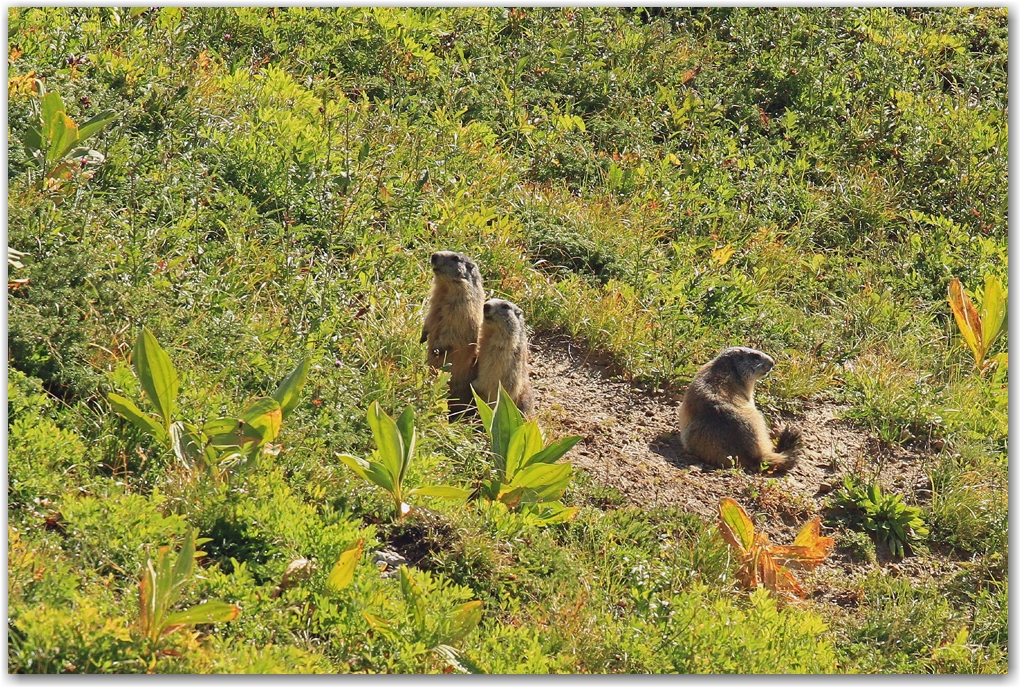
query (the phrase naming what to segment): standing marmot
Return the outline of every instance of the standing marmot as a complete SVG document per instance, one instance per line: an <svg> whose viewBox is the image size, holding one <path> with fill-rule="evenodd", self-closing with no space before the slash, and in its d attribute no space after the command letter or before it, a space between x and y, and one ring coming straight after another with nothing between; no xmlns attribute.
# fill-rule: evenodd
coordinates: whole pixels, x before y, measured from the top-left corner
<svg viewBox="0 0 1020 687"><path fill-rule="evenodd" d="M687 389L679 412L681 439L685 448L706 463L725 468L732 467L734 460L745 469L759 470L764 465L771 469L787 470L795 464L802 451L801 431L785 426L778 439L778 448L774 447L764 418L754 405L753 394L755 381L773 369L774 360L763 352L745 347L732 347L724 350L713 360L701 367Z"/></svg>
<svg viewBox="0 0 1020 687"><path fill-rule="evenodd" d="M534 395L529 376L528 362L529 358L527 334L522 310L516 305L503 299L491 299L484 303L483 313L484 317L478 351L477 376L473 384L480 397L491 403L498 398L498 390L500 383L522 412L529 415L532 410Z"/></svg>
<svg viewBox="0 0 1020 687"><path fill-rule="evenodd" d="M485 299L480 272L475 262L465 255L449 251L440 251L432 254L431 261L434 275L429 308L422 331L421 342L428 344L428 363L434 370L450 363L450 397L459 402L451 405L451 411L460 411L467 407L471 400L470 384L475 375L475 353L482 321L482 309Z"/></svg>

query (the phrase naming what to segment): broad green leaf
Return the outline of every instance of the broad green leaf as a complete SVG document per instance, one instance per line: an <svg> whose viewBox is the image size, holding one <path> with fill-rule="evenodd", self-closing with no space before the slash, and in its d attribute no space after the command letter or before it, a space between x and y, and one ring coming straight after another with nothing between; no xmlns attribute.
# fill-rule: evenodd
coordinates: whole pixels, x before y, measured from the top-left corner
<svg viewBox="0 0 1020 687"><path fill-rule="evenodd" d="M490 439L492 435L491 430L493 415L493 408L479 396L472 385L472 393L474 397L477 409L483 426Z"/></svg>
<svg viewBox="0 0 1020 687"><path fill-rule="evenodd" d="M1007 298L997 278L992 275L986 275L980 318L982 333L982 348L985 356L1002 331L1002 325L1007 313Z"/></svg>
<svg viewBox="0 0 1020 687"><path fill-rule="evenodd" d="M983 339L980 317L976 309L970 299L964 291L959 278L954 278L950 283L948 289L948 299L959 329L965 341L972 351L977 365L981 364L983 357L981 347Z"/></svg>
<svg viewBox="0 0 1020 687"><path fill-rule="evenodd" d="M450 499L466 498L471 495L472 490L450 486L440 485L415 488L408 493L408 496L415 494L425 496L429 496Z"/></svg>
<svg viewBox="0 0 1020 687"><path fill-rule="evenodd" d="M450 633L447 641L451 643L457 643L473 630L479 623L482 617L483 609L483 602L480 600L475 600L463 604L457 607L450 616Z"/></svg>
<svg viewBox="0 0 1020 687"><path fill-rule="evenodd" d="M42 135L38 129L30 126L26 129L23 140L24 145L27 151L34 157L38 157L39 153L44 153Z"/></svg>
<svg viewBox="0 0 1020 687"><path fill-rule="evenodd" d="M47 154L47 164L54 164L60 160L75 146L78 136L78 130L76 125L65 112L58 112L52 128L52 136Z"/></svg>
<svg viewBox="0 0 1020 687"><path fill-rule="evenodd" d="M195 542L197 534L197 528L191 527L185 536L173 568L172 575L170 580L172 597L167 602L168 607L174 603L183 586L190 578L193 572L195 564Z"/></svg>
<svg viewBox="0 0 1020 687"><path fill-rule="evenodd" d="M492 451L496 456L496 468L500 473L505 474L507 452L511 436L524 422L522 415L516 405L500 384L499 395L493 414L491 435Z"/></svg>
<svg viewBox="0 0 1020 687"><path fill-rule="evenodd" d="M47 153L52 146L52 142L54 137L54 126L59 120L58 113L65 112L65 108L61 98L57 92L52 91L45 94L41 101L41 118L43 123L42 136L46 145Z"/></svg>
<svg viewBox="0 0 1020 687"><path fill-rule="evenodd" d="M530 466L518 472L510 487L523 489L522 502L537 502L557 500L563 493L569 484L573 466L569 463L558 463L556 464L538 464Z"/></svg>
<svg viewBox="0 0 1020 687"><path fill-rule="evenodd" d="M236 438L240 429L240 421L236 418L230 418L224 417L208 421L203 425L202 430L206 435L213 439L215 445L240 445L236 443L226 444L215 444L216 438L225 436Z"/></svg>
<svg viewBox="0 0 1020 687"><path fill-rule="evenodd" d="M342 591L352 582L356 567L362 556L365 539L361 538L343 552L327 578L327 587L334 592Z"/></svg>
<svg viewBox="0 0 1020 687"><path fill-rule="evenodd" d="M79 127L77 137L76 143L80 143L94 134L100 131L118 117L117 113L112 110L105 110L100 112Z"/></svg>
<svg viewBox="0 0 1020 687"><path fill-rule="evenodd" d="M147 6L135 6L130 8L129 13L130 18L136 18L148 10L150 8Z"/></svg>
<svg viewBox="0 0 1020 687"><path fill-rule="evenodd" d="M346 454L338 454L339 459L365 480L382 488L392 495L394 492L394 484L392 478L386 467L379 463L350 455Z"/></svg>
<svg viewBox="0 0 1020 687"><path fill-rule="evenodd" d="M584 437L576 436L565 437L553 442L542 450L527 459L526 464L529 465L543 463L554 463L578 443Z"/></svg>
<svg viewBox="0 0 1020 687"><path fill-rule="evenodd" d="M736 501L730 498L722 498L719 503L720 517L720 530L725 540L745 555L751 551L754 541L755 533L753 523Z"/></svg>
<svg viewBox="0 0 1020 687"><path fill-rule="evenodd" d="M401 437L403 453L401 461L400 471L397 482L398 484L402 484L414 454L416 435L414 425L414 412L412 407L408 406L398 419L396 423Z"/></svg>
<svg viewBox="0 0 1020 687"><path fill-rule="evenodd" d="M238 606L221 601L214 600L195 606L184 611L177 612L169 615L163 621L164 629L162 634L168 634L178 627L185 625L189 625L209 623L228 622L233 620L239 615L241 610Z"/></svg>
<svg viewBox="0 0 1020 687"><path fill-rule="evenodd" d="M281 408L282 418L286 418L299 402L301 391L306 382L310 367L310 357L306 356L282 381L272 396L279 404Z"/></svg>
<svg viewBox="0 0 1020 687"><path fill-rule="evenodd" d="M522 425L516 429L510 438L507 448L505 470L505 479L509 482L513 482L517 473L525 464L526 457L531 455L541 449L541 434L537 423L530 422Z"/></svg>
<svg viewBox="0 0 1020 687"><path fill-rule="evenodd" d="M377 445L376 456L383 469L389 473L390 477L391 491L395 488L399 488L402 463L404 453L402 437L396 424L390 416L381 410L380 404L376 400L370 407L368 411L368 421Z"/></svg>
<svg viewBox="0 0 1020 687"><path fill-rule="evenodd" d="M110 393L108 399L113 410L118 414L129 421L137 427L165 445L169 445L169 439L166 430L146 414L142 413L133 402L126 398L116 394Z"/></svg>
<svg viewBox="0 0 1020 687"><path fill-rule="evenodd" d="M133 355L133 363L142 388L163 419L165 427L169 428L175 409L175 403L179 390L177 374L168 356L148 329L143 327L135 343Z"/></svg>

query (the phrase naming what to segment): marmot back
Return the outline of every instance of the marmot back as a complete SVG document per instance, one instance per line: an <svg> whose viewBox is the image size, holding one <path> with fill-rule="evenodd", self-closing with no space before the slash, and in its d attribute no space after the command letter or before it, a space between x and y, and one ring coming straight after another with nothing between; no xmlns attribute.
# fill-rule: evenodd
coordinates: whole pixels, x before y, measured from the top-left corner
<svg viewBox="0 0 1020 687"><path fill-rule="evenodd" d="M802 451L801 432L788 426L780 432L778 448L774 447L764 418L754 405L753 394L755 382L774 368L774 360L763 352L745 347L726 348L713 360L701 367L687 389L679 413L681 438L684 448L705 462L718 467L730 468L735 460L741 467L757 471L764 465L771 469L786 470L794 466Z"/></svg>
<svg viewBox="0 0 1020 687"><path fill-rule="evenodd" d="M450 251L440 251L432 254L431 261L434 275L429 306L420 340L428 345L428 363L434 369L439 369L450 362L450 399L458 401L450 406L452 411L460 411L467 407L471 400L470 383L474 377L475 355L482 319L482 309L485 298L480 272L475 262L465 255Z"/></svg>
<svg viewBox="0 0 1020 687"><path fill-rule="evenodd" d="M473 383L475 389L482 398L491 403L498 398L498 390L500 383L524 415L530 414L533 407L534 393L529 377L528 363L529 359L527 334L522 309L507 300L491 299L484 303L482 332L478 348L477 377Z"/></svg>

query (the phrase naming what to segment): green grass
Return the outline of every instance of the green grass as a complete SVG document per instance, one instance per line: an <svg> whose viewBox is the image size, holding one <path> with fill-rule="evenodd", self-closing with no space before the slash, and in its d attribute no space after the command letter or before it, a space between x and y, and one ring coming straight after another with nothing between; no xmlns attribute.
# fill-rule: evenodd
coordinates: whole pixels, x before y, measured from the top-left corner
<svg viewBox="0 0 1020 687"><path fill-rule="evenodd" d="M975 290L989 273L1008 279L1007 10L905 8L521 9L9 8L8 245L27 253L8 307L9 661L11 672L439 672L473 667L493 672L1005 672L1007 654L1007 389L1004 369L976 374L945 298L952 276ZM836 577L860 602L847 610L817 599L788 606L736 589L724 542L690 512L638 510L586 478L576 478L564 501L584 508L570 523L541 529L501 507L425 501L439 522L421 575L430 614L475 597L485 603L481 625L457 643L458 660L428 648L410 626L398 581L380 578L370 559L393 535L386 500L336 460L335 453L363 455L373 447L364 412L374 400L390 415L413 406L420 442L409 482L470 485L489 476L486 444L470 425L446 423L442 386L429 374L418 338L430 281L429 254L436 249L462 250L478 260L488 291L521 305L532 328L564 331L611 357L634 379L683 387L700 365L726 345L752 345L775 355L779 367L762 389L770 407L795 409L808 397L836 400L879 440L931 448L931 499L917 502L932 530L921 563L956 562L960 572L907 581L877 567L862 580ZM304 354L313 360L302 402L283 423L280 454L226 486L208 483L110 410L106 394L142 395L128 358L142 324L152 331L181 373L181 417L213 419L271 391ZM212 540L180 608L217 598L243 607L237 621L172 634L154 666L146 663L132 625L144 552L176 542L190 524ZM23 143L39 112L32 78L60 95L75 123L110 108L118 118L87 143L106 157L92 176L47 185ZM339 553L360 537L368 551L349 588L332 594L324 582ZM271 598L288 563L303 556L317 566L307 582ZM873 553L862 538L840 531L842 549L866 567ZM372 627L363 612L397 623L391 633ZM1008 333L991 353L1008 350Z"/></svg>

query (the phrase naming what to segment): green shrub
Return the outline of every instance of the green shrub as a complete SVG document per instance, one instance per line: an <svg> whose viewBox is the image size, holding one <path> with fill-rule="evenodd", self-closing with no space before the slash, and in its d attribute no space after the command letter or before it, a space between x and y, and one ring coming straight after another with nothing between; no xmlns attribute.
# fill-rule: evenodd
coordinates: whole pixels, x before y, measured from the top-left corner
<svg viewBox="0 0 1020 687"><path fill-rule="evenodd" d="M41 499L55 500L77 474L87 475L90 471L85 444L77 433L61 428L53 419L53 402L51 397L43 391L39 380L28 377L18 369L8 368L8 507L17 510L33 509Z"/></svg>

